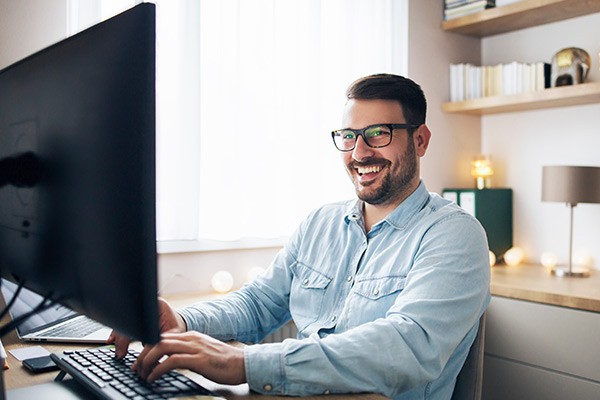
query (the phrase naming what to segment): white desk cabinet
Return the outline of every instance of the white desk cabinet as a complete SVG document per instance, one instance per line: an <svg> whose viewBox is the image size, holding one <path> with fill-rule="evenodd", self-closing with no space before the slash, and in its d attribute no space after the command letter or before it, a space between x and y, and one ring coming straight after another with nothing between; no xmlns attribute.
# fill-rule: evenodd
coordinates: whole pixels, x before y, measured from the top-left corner
<svg viewBox="0 0 600 400"><path fill-rule="evenodd" d="M494 295L487 312L483 386L483 400L596 400L600 399L600 313L596 309L596 295L600 289L594 290L588 302L580 302L588 295L576 285L588 286L597 280L597 276L586 282L574 282L570 279L558 278L542 273L538 277L538 287L528 285L528 291L523 293L520 281L512 287L506 280L508 274L527 273L521 277L525 280L532 278L531 273L537 273L541 270L515 270L509 271L505 270L492 277L492 294L502 293L512 298ZM571 302L562 287L575 291L574 296L583 308L565 307L558 304ZM540 299L536 301L517 299L519 297Z"/></svg>

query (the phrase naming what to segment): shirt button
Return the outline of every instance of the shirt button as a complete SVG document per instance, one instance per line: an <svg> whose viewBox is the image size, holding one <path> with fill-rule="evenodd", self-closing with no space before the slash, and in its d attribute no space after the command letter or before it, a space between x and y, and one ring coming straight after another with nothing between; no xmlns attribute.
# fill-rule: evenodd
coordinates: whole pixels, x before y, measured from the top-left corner
<svg viewBox="0 0 600 400"><path fill-rule="evenodd" d="M272 391L273 388L272 385L268 384L265 384L263 387L264 390L268 392Z"/></svg>
<svg viewBox="0 0 600 400"><path fill-rule="evenodd" d="M375 289L373 293L373 295L377 296L380 292L379 289Z"/></svg>
<svg viewBox="0 0 600 400"><path fill-rule="evenodd" d="M335 316L334 315L331 319L332 322L336 321L337 317Z"/></svg>
<svg viewBox="0 0 600 400"><path fill-rule="evenodd" d="M330 394L330 390L326 390L322 393L325 395L329 395Z"/></svg>
<svg viewBox="0 0 600 400"><path fill-rule="evenodd" d="M308 285L309 281L308 279L304 279L303 282L303 286L304 286Z"/></svg>
<svg viewBox="0 0 600 400"><path fill-rule="evenodd" d="M354 279L353 278L352 276L348 276L347 279L348 282L350 282Z"/></svg>

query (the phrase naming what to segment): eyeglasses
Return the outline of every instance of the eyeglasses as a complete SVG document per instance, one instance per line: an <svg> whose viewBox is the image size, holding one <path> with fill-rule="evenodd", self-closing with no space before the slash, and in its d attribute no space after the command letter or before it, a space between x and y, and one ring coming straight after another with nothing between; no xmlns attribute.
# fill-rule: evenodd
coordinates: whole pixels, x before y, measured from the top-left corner
<svg viewBox="0 0 600 400"><path fill-rule="evenodd" d="M343 152L346 152L354 150L358 136L362 137L364 141L369 147L376 148L386 147L391 143L393 130L396 129L405 129L410 130L418 128L421 125L411 124L378 124L368 126L362 129L349 129L349 128L332 131L332 138L337 149Z"/></svg>

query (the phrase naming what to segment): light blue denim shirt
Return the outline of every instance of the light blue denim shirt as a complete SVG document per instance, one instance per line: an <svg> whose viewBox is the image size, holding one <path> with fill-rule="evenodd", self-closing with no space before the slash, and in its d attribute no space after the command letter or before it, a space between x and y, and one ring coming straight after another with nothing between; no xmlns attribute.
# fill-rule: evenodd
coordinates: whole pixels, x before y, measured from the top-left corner
<svg viewBox="0 0 600 400"><path fill-rule="evenodd" d="M299 330L298 339L288 339L280 343L249 345L244 350L246 374L250 389L264 394L303 395L334 393L375 392L396 399L450 399L456 378L476 334L479 319L489 303L489 283L490 271L486 235L480 224L455 204L427 191L422 181L417 190L366 235L362 215L362 202L357 200L323 206L309 215L263 275L222 299L198 304L179 310L189 327L220 339L256 343L292 318Z"/></svg>

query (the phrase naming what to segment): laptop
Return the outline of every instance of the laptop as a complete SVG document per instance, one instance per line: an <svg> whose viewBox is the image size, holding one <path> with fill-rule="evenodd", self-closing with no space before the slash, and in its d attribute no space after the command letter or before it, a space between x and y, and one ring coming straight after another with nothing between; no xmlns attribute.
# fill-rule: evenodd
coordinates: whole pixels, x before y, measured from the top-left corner
<svg viewBox="0 0 600 400"><path fill-rule="evenodd" d="M66 342L87 343L106 343L111 332L110 328L74 311L67 307L56 303L51 307L30 317L16 328L16 332L19 339L30 341ZM13 320L31 311L42 301L43 297L32 291L23 288L9 311ZM11 300L17 289L17 284L1 278L0 290L6 304Z"/></svg>

